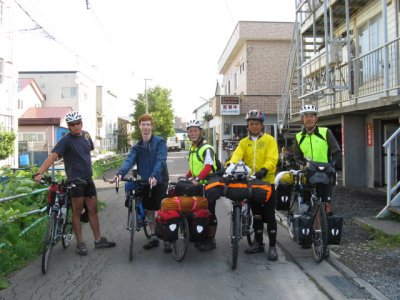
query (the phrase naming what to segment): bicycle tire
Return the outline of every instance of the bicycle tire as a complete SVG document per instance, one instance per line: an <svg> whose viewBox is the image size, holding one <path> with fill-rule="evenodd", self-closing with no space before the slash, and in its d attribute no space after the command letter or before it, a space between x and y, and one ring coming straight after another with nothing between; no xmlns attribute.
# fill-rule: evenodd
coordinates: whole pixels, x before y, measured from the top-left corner
<svg viewBox="0 0 400 300"><path fill-rule="evenodd" d="M312 248L314 260L318 263L322 262L327 256L328 249L327 236L328 235L327 228L327 220L325 211L324 207L321 203L317 203L319 204L313 206L313 216L314 216L313 220L312 241Z"/></svg>
<svg viewBox="0 0 400 300"><path fill-rule="evenodd" d="M232 232L231 236L232 256L232 270L236 269L237 265L238 257L239 245L241 234L241 207L239 206L234 206L233 213L231 221L231 226Z"/></svg>
<svg viewBox="0 0 400 300"><path fill-rule="evenodd" d="M249 246L252 246L254 243L255 236L253 226L253 216L250 208L248 204L247 211L242 217L242 234L246 236L247 240Z"/></svg>
<svg viewBox="0 0 400 300"><path fill-rule="evenodd" d="M150 239L151 236L150 223L147 217L147 213L145 210L145 215L143 221L143 227L145 235L147 239Z"/></svg>
<svg viewBox="0 0 400 300"><path fill-rule="evenodd" d="M133 209L134 201L133 202L132 200L131 205L128 209L128 228L127 228L129 232L129 261L132 261L133 259L133 255L134 237L136 229L136 221L137 223L136 215L136 211Z"/></svg>
<svg viewBox="0 0 400 300"><path fill-rule="evenodd" d="M287 214L287 226L290 238L293 240L296 240L296 237L294 223L295 218L300 215L299 201L298 196L299 198L299 193L296 193L294 197L293 198L290 208Z"/></svg>
<svg viewBox="0 0 400 300"><path fill-rule="evenodd" d="M50 215L48 221L45 236L43 242L42 258L42 262L41 267L43 275L47 272L49 265L51 257L53 247L55 243L55 232L57 224L57 219L56 214L57 214L54 210Z"/></svg>
<svg viewBox="0 0 400 300"><path fill-rule="evenodd" d="M70 246L69 245L73 238L73 234L72 217L70 212L71 210L69 205L68 205L66 213L66 217L65 222L62 229L62 236L61 234L62 244L63 248L66 249Z"/></svg>
<svg viewBox="0 0 400 300"><path fill-rule="evenodd" d="M178 236L177 240L173 241L172 244L173 255L174 257L177 261L181 261L185 258L189 241L189 226L186 217L182 216L180 219L178 227Z"/></svg>

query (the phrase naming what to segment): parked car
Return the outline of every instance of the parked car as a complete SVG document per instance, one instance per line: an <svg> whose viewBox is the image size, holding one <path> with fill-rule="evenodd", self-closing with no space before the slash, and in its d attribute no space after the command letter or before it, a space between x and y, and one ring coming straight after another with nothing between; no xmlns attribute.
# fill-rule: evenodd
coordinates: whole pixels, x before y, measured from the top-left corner
<svg viewBox="0 0 400 300"><path fill-rule="evenodd" d="M168 151L180 151L181 149L181 143L178 137L178 136L175 135L175 136L167 138L167 145Z"/></svg>

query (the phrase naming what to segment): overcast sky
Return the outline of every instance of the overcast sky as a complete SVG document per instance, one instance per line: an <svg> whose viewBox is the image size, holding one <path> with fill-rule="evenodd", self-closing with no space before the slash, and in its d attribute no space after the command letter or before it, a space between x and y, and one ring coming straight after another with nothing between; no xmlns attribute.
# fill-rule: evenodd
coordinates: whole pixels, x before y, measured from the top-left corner
<svg viewBox="0 0 400 300"><path fill-rule="evenodd" d="M30 0L16 0L30 16L29 18L17 5L15 17L20 21L18 27L26 29L16 36L17 65L22 70L69 70L80 68L90 73L89 69L100 71L102 75L101 79L113 86L124 89L132 97L144 92L145 83L144 79L152 79L146 83L150 87L158 85L171 90L175 114L188 120L192 115L193 110L204 102L200 97L208 99L214 95L218 74L217 63L238 21L295 21L295 5L293 0L203 0L199 1L183 0ZM32 30L35 26L32 19L46 31ZM121 115L127 111L127 105L121 105Z"/></svg>

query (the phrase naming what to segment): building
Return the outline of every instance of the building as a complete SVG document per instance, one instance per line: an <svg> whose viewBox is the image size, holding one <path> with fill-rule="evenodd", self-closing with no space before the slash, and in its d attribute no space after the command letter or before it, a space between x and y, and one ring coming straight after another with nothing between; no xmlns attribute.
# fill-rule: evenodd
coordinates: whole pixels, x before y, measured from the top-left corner
<svg viewBox="0 0 400 300"><path fill-rule="evenodd" d="M12 20L14 5L14 1L8 0L2 0L0 3L0 100L0 131L13 131L16 133L18 129L18 124L16 116L17 104L17 81L18 75L15 66L13 51L14 46L13 39L14 33ZM14 154L3 160L0 160L0 167L8 165L6 166L16 167L18 164L18 144L16 139L14 143Z"/></svg>
<svg viewBox="0 0 400 300"><path fill-rule="evenodd" d="M286 75L285 90L278 107L280 128L283 133L289 133L291 125L300 123L299 108L305 104L313 104L319 107L319 123L332 129L341 145L342 153L343 185L348 186L381 187L389 185L389 190L400 181L399 168L400 134L399 130L400 102L400 75L399 71L400 25L399 0L335 0L327 1L310 0L296 2L296 14L295 31L288 68ZM397 136L390 141L392 153L388 153L388 148L381 146L397 131ZM399 194L396 203L400 204Z"/></svg>
<svg viewBox="0 0 400 300"><path fill-rule="evenodd" d="M208 121L209 128L213 128L212 139L214 146L217 150L219 159L224 162L228 157L228 151L225 147L229 141L237 140L247 135L247 128L245 118L246 113L252 109L259 109L266 115L265 131L277 137L277 102L282 95L284 79L288 61L293 31L293 23L283 22L262 22L240 21L236 26L218 62L219 73L222 77L222 82L217 83L216 96L211 99L211 114L213 118Z"/></svg>

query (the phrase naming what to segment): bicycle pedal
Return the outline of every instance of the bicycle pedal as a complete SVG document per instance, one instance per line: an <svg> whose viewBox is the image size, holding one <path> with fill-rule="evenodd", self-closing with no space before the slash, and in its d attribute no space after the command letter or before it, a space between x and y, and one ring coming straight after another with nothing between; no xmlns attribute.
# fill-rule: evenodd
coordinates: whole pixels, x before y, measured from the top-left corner
<svg viewBox="0 0 400 300"><path fill-rule="evenodd" d="M73 240L73 235L71 234L67 234L65 237L66 240L70 242L71 241Z"/></svg>

